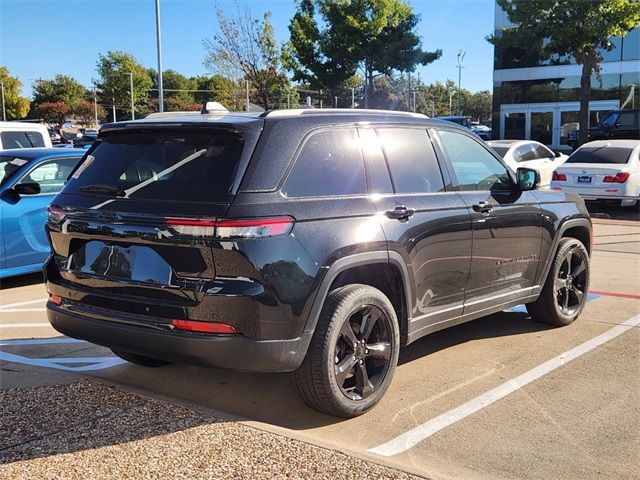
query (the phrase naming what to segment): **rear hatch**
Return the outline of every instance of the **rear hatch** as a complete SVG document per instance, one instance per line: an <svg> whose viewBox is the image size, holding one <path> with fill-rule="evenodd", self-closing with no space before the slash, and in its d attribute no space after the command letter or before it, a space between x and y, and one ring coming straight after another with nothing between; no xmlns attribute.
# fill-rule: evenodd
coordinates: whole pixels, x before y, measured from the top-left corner
<svg viewBox="0 0 640 480"><path fill-rule="evenodd" d="M204 293L215 287L215 256L225 255L214 235L217 219L224 216L232 201L259 135L259 128L237 130L226 128L145 125L105 131L72 174L62 193L53 200L47 225L53 251L54 272L47 271L47 275L59 275L61 281L82 293L82 302L100 307L122 309L131 313L172 315L165 307L186 307L198 304ZM109 303L114 297L122 301Z"/></svg>

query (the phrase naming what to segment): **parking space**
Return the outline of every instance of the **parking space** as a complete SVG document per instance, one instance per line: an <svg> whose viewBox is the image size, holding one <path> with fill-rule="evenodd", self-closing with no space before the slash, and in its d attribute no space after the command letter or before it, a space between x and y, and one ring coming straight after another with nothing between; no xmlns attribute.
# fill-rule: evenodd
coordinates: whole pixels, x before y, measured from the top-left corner
<svg viewBox="0 0 640 480"><path fill-rule="evenodd" d="M640 326L640 221L612 218L595 219L595 245L592 262L591 297L581 318L567 328L553 328L530 321L522 309L513 309L428 336L403 349L393 383L380 405L366 415L346 421L315 413L300 401L288 374L253 374L175 365L152 370L130 365L113 356L108 349L62 337L47 324L44 308L44 291L36 276L5 283L0 304L0 364L2 389L74 383L82 379L169 402L219 419L223 418L314 445L341 452L430 478L637 478L640 470ZM184 423L182 431L194 427Z"/></svg>

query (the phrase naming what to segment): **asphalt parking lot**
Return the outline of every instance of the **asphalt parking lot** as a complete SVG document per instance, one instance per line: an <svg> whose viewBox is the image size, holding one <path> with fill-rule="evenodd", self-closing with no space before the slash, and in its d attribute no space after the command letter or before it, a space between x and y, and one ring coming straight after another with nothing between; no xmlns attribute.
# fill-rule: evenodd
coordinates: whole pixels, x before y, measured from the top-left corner
<svg viewBox="0 0 640 480"><path fill-rule="evenodd" d="M316 413L302 404L288 374L252 374L174 365L153 370L131 365L113 356L109 350L60 336L48 325L44 309L46 294L37 275L4 282L0 295L0 478L170 478L206 476L214 478L425 478L515 478L640 479L640 223L637 212L602 209L596 211L590 300L580 319L566 328L553 328L533 322L518 308L439 332L416 342L403 350L393 384L378 407L357 419L342 420Z"/></svg>

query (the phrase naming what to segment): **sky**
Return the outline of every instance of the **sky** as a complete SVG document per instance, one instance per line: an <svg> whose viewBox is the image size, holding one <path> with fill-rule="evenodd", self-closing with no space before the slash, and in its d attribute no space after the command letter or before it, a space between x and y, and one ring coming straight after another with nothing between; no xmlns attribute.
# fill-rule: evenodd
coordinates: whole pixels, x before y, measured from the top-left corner
<svg viewBox="0 0 640 480"><path fill-rule="evenodd" d="M49 79L60 73L72 76L86 87L91 87L99 54L112 50L121 50L133 54L143 66L157 68L154 0L0 0L0 65L8 67L10 73L23 81L23 95L30 96L32 83L38 79ZM417 69L421 79L427 83L452 79L457 82L458 72L456 66L458 50L466 51L461 87L474 91L492 89L493 47L484 39L494 29L494 0L409 0L415 12L422 17L417 30L423 41L423 50L443 49L443 56L433 63ZM160 0L162 37L163 70L173 69L187 76L209 73L203 64L206 53L202 42L216 33L215 0ZM261 17L265 10L270 10L277 40L283 42L289 39L288 24L295 11L294 0L246 0L254 16ZM235 0L217 0L218 5L228 13L236 12Z"/></svg>

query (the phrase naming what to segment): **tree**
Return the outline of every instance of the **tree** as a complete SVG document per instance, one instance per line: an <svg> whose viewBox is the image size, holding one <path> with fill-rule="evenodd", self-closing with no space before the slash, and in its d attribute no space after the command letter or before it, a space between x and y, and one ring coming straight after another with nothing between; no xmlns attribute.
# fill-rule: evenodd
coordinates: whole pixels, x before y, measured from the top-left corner
<svg viewBox="0 0 640 480"><path fill-rule="evenodd" d="M486 89L469 95L466 97L466 101L462 103L464 114L470 116L471 118L481 122L491 118L492 112L492 93Z"/></svg>
<svg viewBox="0 0 640 480"><path fill-rule="evenodd" d="M196 85L185 76L173 70L170 69L163 72L163 86L165 99L173 98L178 100L185 104L187 103L191 104L195 103L193 93L185 90L194 90ZM157 77L154 72L153 78L154 80L154 88L157 88ZM157 96L157 91L154 91L154 96ZM179 90L177 91L170 91L172 90Z"/></svg>
<svg viewBox="0 0 640 480"><path fill-rule="evenodd" d="M57 103L61 102L66 104L71 108L73 108L86 100L89 94L88 90L81 84L71 77L66 75L59 74L50 80L36 80L33 85L33 98L32 103L35 105L42 103Z"/></svg>
<svg viewBox="0 0 640 480"><path fill-rule="evenodd" d="M300 0L297 4L297 10L289 25L290 40L283 49L283 60L285 65L293 74L293 80L307 82L312 89L325 91L331 96L338 96L342 87L356 72L357 62L351 58L347 58L343 53L344 46L332 40L331 29L321 30L315 18L316 14L316 6L314 0Z"/></svg>
<svg viewBox="0 0 640 480"><path fill-rule="evenodd" d="M95 122L95 110L93 102L88 101L84 101L71 109L71 113L80 121L85 125L93 125ZM107 116L107 112L102 106L98 104L97 109L98 119L104 118Z"/></svg>
<svg viewBox="0 0 640 480"><path fill-rule="evenodd" d="M346 79L355 73L357 67L362 69L365 79L365 108L369 105L370 98L373 94L375 77L398 71L402 72L413 71L417 65L426 65L441 57L441 50L430 52L422 50L420 37L416 31L419 19L405 0L301 0L297 6L297 11L290 26L292 36L288 47L291 52L286 58L295 75L304 76L318 82L326 82L323 71L328 68L340 79ZM320 28L316 23L315 7L324 25Z"/></svg>
<svg viewBox="0 0 640 480"><path fill-rule="evenodd" d="M106 55L100 54L96 70L100 78L92 80L101 93L101 97L108 99L114 98L116 107L121 111L121 115L130 115L130 78L128 73L133 73L133 78L135 110L143 110L148 102L149 92L153 85L153 81L147 69L140 64L132 55L119 51L108 51Z"/></svg>
<svg viewBox="0 0 640 480"><path fill-rule="evenodd" d="M564 0L560 2L556 0L497 0L498 5L505 11L513 25L504 29L496 35L489 36L488 40L499 48L516 48L523 45L532 45L539 51L541 58L553 58L571 55L582 68L580 87L580 123L579 142L584 143L587 139L587 131L589 123L589 103L591 91L591 74L599 76L602 51L610 51L615 47L610 39L614 36L622 36L640 24L640 3L636 0Z"/></svg>
<svg viewBox="0 0 640 480"><path fill-rule="evenodd" d="M277 47L272 24L270 20L270 12L266 11L262 20L255 19L245 3L242 7L238 2L237 7L237 17L228 16L218 5L216 9L219 31L212 39L204 41L204 46L207 51L207 55L204 63L211 72L225 75L232 74L238 79L249 81L263 107L268 110L275 98L281 96L283 89L288 85L288 80L282 71L282 57Z"/></svg>
<svg viewBox="0 0 640 480"><path fill-rule="evenodd" d="M47 123L57 125L63 122L65 118L70 112L69 105L64 102L44 102L35 104L31 113L34 118L39 118L43 120Z"/></svg>
<svg viewBox="0 0 640 480"><path fill-rule="evenodd" d="M4 92L4 98L6 118L8 120L20 119L25 117L29 111L29 100L26 98L21 96L20 92L22 84L17 77L12 77L7 67L0 66L0 80L2 81Z"/></svg>

